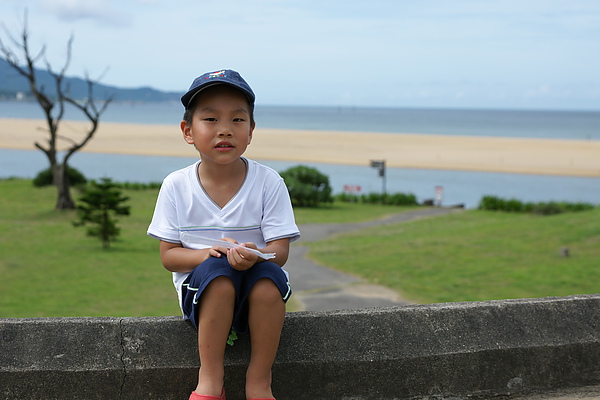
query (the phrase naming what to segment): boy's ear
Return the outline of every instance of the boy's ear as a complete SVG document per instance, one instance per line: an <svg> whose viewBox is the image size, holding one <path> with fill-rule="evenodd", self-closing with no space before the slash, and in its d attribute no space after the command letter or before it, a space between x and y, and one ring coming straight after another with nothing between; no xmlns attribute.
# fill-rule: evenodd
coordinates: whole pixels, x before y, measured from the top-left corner
<svg viewBox="0 0 600 400"><path fill-rule="evenodd" d="M251 143L253 135L253 132L256 124L254 123L253 123L250 128L250 130L248 138L248 146Z"/></svg>
<svg viewBox="0 0 600 400"><path fill-rule="evenodd" d="M194 140L192 135L191 132L191 125L190 125L184 120L180 122L180 127L183 134L184 140L189 144L194 144Z"/></svg>

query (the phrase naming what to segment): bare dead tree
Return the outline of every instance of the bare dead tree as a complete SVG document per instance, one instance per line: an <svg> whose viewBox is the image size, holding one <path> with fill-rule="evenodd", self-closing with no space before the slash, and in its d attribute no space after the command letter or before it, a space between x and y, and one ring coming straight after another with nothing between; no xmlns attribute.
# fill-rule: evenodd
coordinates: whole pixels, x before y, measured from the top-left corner
<svg viewBox="0 0 600 400"><path fill-rule="evenodd" d="M29 40L29 33L27 21L27 12L25 12L23 28L18 39L11 35L7 28L3 28L12 45L7 45L0 39L0 52L12 68L27 79L32 94L42 109L44 114L48 136L45 143L34 142L34 146L45 154L49 162L53 177L53 182L57 189L57 200L55 208L60 210L76 208L70 193L70 184L68 174L68 162L71 156L86 145L93 137L98 128L100 117L112 101L112 97L97 102L94 97L93 90L98 81L93 81L86 73L85 80L87 84L87 96L83 99L76 99L70 95L70 87L64 83L65 75L71 61L71 55L73 36L67 42L67 50L64 63L60 71L55 72L45 57L46 48L45 44L34 56L31 50ZM84 114L90 125L83 134L83 138L75 139L59 134L59 128L64 116L66 104L72 105ZM35 66L42 58L45 62L46 68L53 78L56 94L52 95L47 93L46 89L38 80ZM59 160L61 151L65 153Z"/></svg>

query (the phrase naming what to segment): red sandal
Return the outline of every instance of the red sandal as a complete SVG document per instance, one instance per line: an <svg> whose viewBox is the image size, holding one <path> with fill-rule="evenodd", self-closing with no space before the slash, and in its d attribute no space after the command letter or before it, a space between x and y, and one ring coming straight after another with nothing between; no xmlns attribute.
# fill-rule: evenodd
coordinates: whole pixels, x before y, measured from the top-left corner
<svg viewBox="0 0 600 400"><path fill-rule="evenodd" d="M199 394L194 391L190 394L189 400L226 400L225 390L223 388L221 395L222 396L203 395Z"/></svg>

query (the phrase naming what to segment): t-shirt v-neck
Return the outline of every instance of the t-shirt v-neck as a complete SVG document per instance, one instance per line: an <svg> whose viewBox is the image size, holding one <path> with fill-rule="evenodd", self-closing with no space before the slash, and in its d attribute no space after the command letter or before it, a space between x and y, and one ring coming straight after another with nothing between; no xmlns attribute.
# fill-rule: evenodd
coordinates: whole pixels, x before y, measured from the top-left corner
<svg viewBox="0 0 600 400"><path fill-rule="evenodd" d="M198 172L198 168L201 162L202 161L198 161L195 169L196 173L196 177L198 185L203 195L212 206L217 214L223 213L227 209L235 206L235 204L240 201L235 199L244 198L244 196L239 195L244 191L249 180L251 166L245 158L241 156L241 160L244 162L245 168L245 175L242 183L239 188L223 207L220 207L212 198L205 189L202 183Z"/></svg>

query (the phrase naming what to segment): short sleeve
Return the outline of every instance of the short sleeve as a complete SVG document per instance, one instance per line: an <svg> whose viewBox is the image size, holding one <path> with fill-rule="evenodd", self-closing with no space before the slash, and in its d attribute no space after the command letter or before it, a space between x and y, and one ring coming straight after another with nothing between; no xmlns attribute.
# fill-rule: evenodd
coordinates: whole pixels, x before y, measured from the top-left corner
<svg viewBox="0 0 600 400"><path fill-rule="evenodd" d="M263 206L263 218L261 228L266 243L271 241L283 238L289 238L291 243L300 238L300 233L295 221L292 205L287 188L282 178L279 178L265 196L265 200Z"/></svg>
<svg viewBox="0 0 600 400"><path fill-rule="evenodd" d="M179 237L178 218L173 192L173 186L170 180L165 180L159 192L153 217L148 229L147 234L152 237L165 241L175 243L180 243Z"/></svg>

